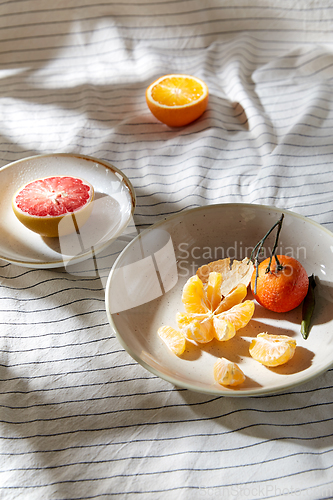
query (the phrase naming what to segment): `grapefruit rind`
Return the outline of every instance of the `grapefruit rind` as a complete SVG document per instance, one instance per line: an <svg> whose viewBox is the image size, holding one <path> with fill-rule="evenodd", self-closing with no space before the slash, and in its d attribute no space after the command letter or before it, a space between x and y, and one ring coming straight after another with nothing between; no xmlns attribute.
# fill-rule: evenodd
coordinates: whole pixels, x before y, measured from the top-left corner
<svg viewBox="0 0 333 500"><path fill-rule="evenodd" d="M60 237L68 235L76 231L85 224L90 216L92 211L93 206L92 202L94 197L94 187L87 181L77 177L74 179L80 179L82 182L90 187L90 196L85 205L76 210L62 215L54 216L51 215L41 216L32 215L25 212L17 206L16 199L19 194L27 185L39 180L47 179L48 177L39 179L35 179L22 186L17 190L12 199L12 208L18 220L26 227L30 230L44 237ZM54 177L73 177L71 176L51 176Z"/></svg>

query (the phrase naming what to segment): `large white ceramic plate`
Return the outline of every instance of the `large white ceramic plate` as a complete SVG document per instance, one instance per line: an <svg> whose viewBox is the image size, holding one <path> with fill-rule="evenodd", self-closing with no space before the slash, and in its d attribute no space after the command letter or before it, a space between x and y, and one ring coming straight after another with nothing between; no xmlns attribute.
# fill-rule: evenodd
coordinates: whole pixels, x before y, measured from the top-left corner
<svg viewBox="0 0 333 500"><path fill-rule="evenodd" d="M277 208L257 205L237 204L222 204L198 208L180 213L152 226L131 242L119 256L110 273L106 288L106 307L109 321L120 342L132 357L148 370L177 386L205 393L229 396L253 396L279 392L310 380L327 370L333 362L333 234L314 222L286 210L277 252L294 256L303 264L309 275L313 273L317 277L316 306L311 330L307 341L300 334L301 307L284 314L273 313L256 304L254 317L246 327L238 331L234 338L226 342L213 341L200 347L190 344L182 356L178 357L170 352L157 335L157 329L164 324L176 327L175 312L184 310L181 300L182 288L188 277L194 274L200 265L221 258L242 259L250 254L253 247L280 217L282 212ZM266 332L277 334L286 334L296 339L297 347L294 357L286 364L276 368L268 368L253 360L249 354L249 343L259 332ZM214 382L213 367L216 360L222 356L236 362L246 375L246 381L236 389L226 388ZM266 253L273 244L273 234L266 244Z"/></svg>
<svg viewBox="0 0 333 500"><path fill-rule="evenodd" d="M53 268L77 263L87 259L102 250L124 230L130 221L135 207L135 195L132 185L125 175L108 162L91 157L69 153L32 156L9 164L0 169L0 184L1 188L0 207L0 258L12 263L22 266L36 268ZM94 186L95 194L92 213L86 224L80 228L80 233L74 233L65 237L57 238L44 238L24 227L16 218L11 207L11 201L14 194L22 185L32 180L53 175L66 175L80 177L88 181Z"/></svg>

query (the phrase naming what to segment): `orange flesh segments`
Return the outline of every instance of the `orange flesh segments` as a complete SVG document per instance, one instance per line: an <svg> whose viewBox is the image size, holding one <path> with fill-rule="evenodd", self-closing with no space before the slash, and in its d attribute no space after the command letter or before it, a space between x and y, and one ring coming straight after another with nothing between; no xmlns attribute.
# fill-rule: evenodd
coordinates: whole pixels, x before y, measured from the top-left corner
<svg viewBox="0 0 333 500"><path fill-rule="evenodd" d="M149 86L146 91L146 101L149 108L153 115L161 122L171 127L179 127L184 126L192 122L201 116L207 108L209 95L208 87L203 81L190 75L176 74L161 76Z"/></svg>

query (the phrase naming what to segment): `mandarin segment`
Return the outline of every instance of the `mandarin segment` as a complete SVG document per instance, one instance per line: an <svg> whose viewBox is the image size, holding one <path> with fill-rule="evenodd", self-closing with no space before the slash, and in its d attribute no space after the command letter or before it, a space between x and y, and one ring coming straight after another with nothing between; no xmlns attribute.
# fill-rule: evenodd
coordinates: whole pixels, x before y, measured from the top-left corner
<svg viewBox="0 0 333 500"><path fill-rule="evenodd" d="M183 289L182 297L182 301L184 305L185 311L191 313L206 313L209 311L206 300L204 290L203 284L199 277L195 275L189 278L185 285Z"/></svg>
<svg viewBox="0 0 333 500"><path fill-rule="evenodd" d="M235 288L225 297L223 299L215 310L215 314L218 314L223 312L242 302L245 298L247 295L247 287L242 283L241 283Z"/></svg>
<svg viewBox="0 0 333 500"><path fill-rule="evenodd" d="M294 355L296 347L296 341L288 336L284 335L277 335L265 333L259 333L255 339L253 339L250 345L249 350L251 357L262 364L268 367L275 367L283 364L290 360Z"/></svg>
<svg viewBox="0 0 333 500"><path fill-rule="evenodd" d="M203 320L199 321L195 319L189 323L183 326L182 330L181 330L185 337L196 342L201 343L207 343L211 341L214 337L214 331L212 317L206 316Z"/></svg>
<svg viewBox="0 0 333 500"><path fill-rule="evenodd" d="M160 327L157 332L161 339L173 353L179 356L184 353L186 345L186 339L182 332L176 330L170 326L165 325Z"/></svg>
<svg viewBox="0 0 333 500"><path fill-rule="evenodd" d="M212 315L208 314L202 314L188 313L178 312L176 315L176 319L178 326L185 336L187 338L195 341L199 343L205 343L209 342L214 338L214 334L213 323Z"/></svg>
<svg viewBox="0 0 333 500"><path fill-rule="evenodd" d="M242 303L241 303L234 306L230 309L217 315L216 314L216 318L225 320L229 321L234 324L236 331L246 326L254 314L255 306L252 300L248 300Z"/></svg>
<svg viewBox="0 0 333 500"><path fill-rule="evenodd" d="M204 314L189 313L183 312L177 312L176 316L176 320L179 327L180 328L182 328L192 322L196 320L197 321L202 321L206 319L206 318L211 316L206 313Z"/></svg>
<svg viewBox="0 0 333 500"><path fill-rule="evenodd" d="M215 311L221 302L222 298L221 288L222 282L222 273L212 272L209 275L205 291L209 307L211 311Z"/></svg>
<svg viewBox="0 0 333 500"><path fill-rule="evenodd" d="M236 333L236 329L234 323L226 319L216 316L214 316L213 321L213 322L215 337L218 341L225 341L229 340L234 337Z"/></svg>
<svg viewBox="0 0 333 500"><path fill-rule="evenodd" d="M236 363L230 361L225 358L220 358L214 365L213 371L214 373L214 377L215 381L224 386L236 386L242 384L245 380L245 375Z"/></svg>

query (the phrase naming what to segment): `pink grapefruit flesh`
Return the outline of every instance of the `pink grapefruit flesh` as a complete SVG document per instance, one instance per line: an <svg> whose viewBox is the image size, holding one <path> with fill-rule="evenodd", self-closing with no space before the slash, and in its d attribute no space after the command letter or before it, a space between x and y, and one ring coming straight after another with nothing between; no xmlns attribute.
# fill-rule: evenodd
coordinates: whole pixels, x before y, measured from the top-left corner
<svg viewBox="0 0 333 500"><path fill-rule="evenodd" d="M66 235L72 233L84 224L90 216L92 207L92 203L94 192L93 186L88 182L78 177L66 176L52 176L31 181L20 188L15 194L12 200L12 207L15 214L22 224L32 231L47 237L57 237Z"/></svg>

